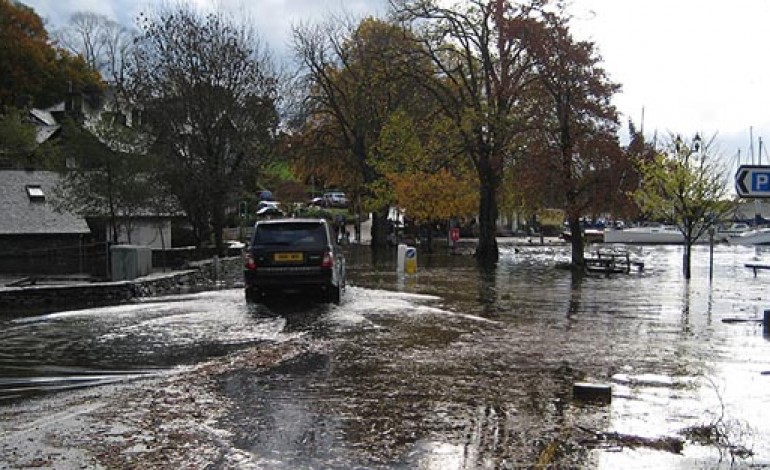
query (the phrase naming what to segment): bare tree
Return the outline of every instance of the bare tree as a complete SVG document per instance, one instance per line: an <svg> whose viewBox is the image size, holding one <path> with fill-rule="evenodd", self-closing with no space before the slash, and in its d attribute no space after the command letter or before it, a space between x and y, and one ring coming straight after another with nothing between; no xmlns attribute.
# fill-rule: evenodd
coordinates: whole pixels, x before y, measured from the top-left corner
<svg viewBox="0 0 770 470"><path fill-rule="evenodd" d="M114 84L124 82L127 61L134 40L135 32L103 15L96 14L91 12L77 12L72 14L67 25L54 33L60 44L76 54L81 55L89 66L100 73L104 79Z"/></svg>
<svg viewBox="0 0 770 470"><path fill-rule="evenodd" d="M158 156L158 174L179 202L196 231L199 244L207 242L211 234L218 250L222 251L222 229L225 223L225 212L240 189L242 182L271 150L278 122L276 107L276 81L269 56L253 30L222 12L204 14L188 6L181 5L141 17L141 34L137 44L129 82L134 102L144 113L143 125L154 138L153 150Z"/></svg>

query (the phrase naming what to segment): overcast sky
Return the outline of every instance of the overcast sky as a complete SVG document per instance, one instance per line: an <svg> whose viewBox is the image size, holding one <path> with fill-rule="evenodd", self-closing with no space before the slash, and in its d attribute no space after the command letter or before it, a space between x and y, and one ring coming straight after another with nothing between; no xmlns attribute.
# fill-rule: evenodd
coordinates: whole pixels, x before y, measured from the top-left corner
<svg viewBox="0 0 770 470"><path fill-rule="evenodd" d="M643 122L645 135L676 133L691 137L697 132L706 137L716 134L719 147L726 160L732 158L740 151L743 163L750 163L750 130L753 130L755 162L759 160L758 138L770 139L770 58L765 52L770 42L770 0L572 0L571 12L577 17L573 25L577 37L596 41L610 78L624 87L614 102L622 114L624 129L629 118L639 126ZM251 19L278 57L286 56L291 25L303 20L321 19L329 13L347 12L357 16L384 14L388 0L191 0L198 5L219 4ZM61 26L73 11L91 11L105 15L130 26L139 12L160 2L145 0L21 0L48 21L48 30ZM765 150L762 163L770 164Z"/></svg>

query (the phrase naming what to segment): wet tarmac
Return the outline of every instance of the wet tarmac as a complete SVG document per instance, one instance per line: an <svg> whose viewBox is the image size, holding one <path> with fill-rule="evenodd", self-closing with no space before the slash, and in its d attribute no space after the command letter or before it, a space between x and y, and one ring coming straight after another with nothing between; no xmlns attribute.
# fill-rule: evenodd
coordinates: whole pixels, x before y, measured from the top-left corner
<svg viewBox="0 0 770 470"><path fill-rule="evenodd" d="M0 321L0 395L9 403L52 388L120 380L185 365L268 342L310 341L318 347L265 372L233 370L217 378L218 393L231 405L216 425L229 433L228 444L244 455L239 468L516 468L543 465L591 468L668 468L770 466L770 338L757 320L769 305L770 272L755 275L743 264L767 255L744 247L717 246L714 255L714 280L708 280L708 246L695 247L692 281L685 283L681 276L681 247L633 247L631 257L645 263L644 272L625 275L577 276L553 266L569 257L567 246L502 246L499 266L491 272L479 270L471 257L419 252L416 276L398 277L392 257L373 262L368 248L351 248L348 257L350 286L340 306L314 305L301 299L277 300L265 306L247 306L238 288L105 308ZM581 402L572 397L575 382L611 384L612 403ZM680 453L660 446L670 440L684 443Z"/></svg>

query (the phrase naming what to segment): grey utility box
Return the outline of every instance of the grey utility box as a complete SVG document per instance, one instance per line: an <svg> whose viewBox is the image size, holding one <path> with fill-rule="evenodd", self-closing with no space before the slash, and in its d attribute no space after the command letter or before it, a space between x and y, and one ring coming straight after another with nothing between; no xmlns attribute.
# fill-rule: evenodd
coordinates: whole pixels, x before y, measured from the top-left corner
<svg viewBox="0 0 770 470"><path fill-rule="evenodd" d="M150 247L146 246L122 245L116 245L111 247L111 276L113 281L132 280L150 274L152 270L152 252Z"/></svg>

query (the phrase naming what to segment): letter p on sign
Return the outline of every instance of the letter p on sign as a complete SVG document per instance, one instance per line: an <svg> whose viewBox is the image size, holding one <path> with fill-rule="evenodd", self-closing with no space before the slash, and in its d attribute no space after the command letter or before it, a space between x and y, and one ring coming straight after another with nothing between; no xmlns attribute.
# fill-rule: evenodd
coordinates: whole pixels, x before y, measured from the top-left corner
<svg viewBox="0 0 770 470"><path fill-rule="evenodd" d="M753 172L751 180L751 190L754 192L766 192L770 191L770 172Z"/></svg>

